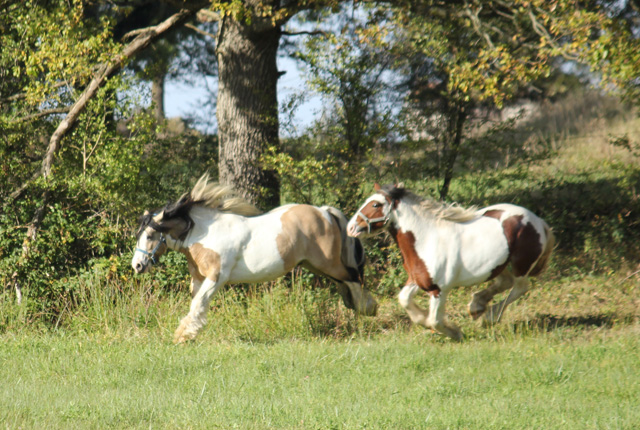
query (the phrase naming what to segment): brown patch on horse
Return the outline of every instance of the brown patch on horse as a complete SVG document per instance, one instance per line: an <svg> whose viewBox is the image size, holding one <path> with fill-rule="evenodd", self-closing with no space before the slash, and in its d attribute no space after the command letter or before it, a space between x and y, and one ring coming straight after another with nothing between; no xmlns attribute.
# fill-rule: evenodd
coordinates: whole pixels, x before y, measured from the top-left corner
<svg viewBox="0 0 640 430"><path fill-rule="evenodd" d="M551 229L545 223L545 228L546 242L545 247L541 255L533 269L532 268L528 276L536 276L540 274L545 270L547 266L552 252L555 244L555 237Z"/></svg>
<svg viewBox="0 0 640 430"><path fill-rule="evenodd" d="M527 275L531 268L538 259L542 252L541 239L539 234L531 223L522 224L523 215L516 215L505 219L502 223L504 233L507 240L509 251L509 258L507 262L511 261L513 273L516 277L521 277ZM496 272L499 268L496 268L492 273Z"/></svg>
<svg viewBox="0 0 640 430"><path fill-rule="evenodd" d="M206 278L215 282L218 278L220 271L221 262L220 255L216 252L205 247L199 243L195 243L188 248L187 250L183 251L188 261L188 266L190 273L195 280L202 282Z"/></svg>
<svg viewBox="0 0 640 430"><path fill-rule="evenodd" d="M364 229L368 229L367 221L362 218L361 213L369 219L384 218L383 207L381 206L376 208L372 205L377 204L381 203L376 201L371 201L365 206L361 209L356 217L356 221L359 227ZM378 221L370 224L371 230L372 232L379 229L384 227L386 221Z"/></svg>
<svg viewBox="0 0 640 430"><path fill-rule="evenodd" d="M482 216L484 216L494 218L498 220L500 220L504 211L502 210L489 210L482 214Z"/></svg>
<svg viewBox="0 0 640 430"><path fill-rule="evenodd" d="M511 259L512 261L513 272L516 277L519 277L527 275L542 253L541 239L539 234L531 223L528 223L521 227L514 242L513 250Z"/></svg>
<svg viewBox="0 0 640 430"><path fill-rule="evenodd" d="M281 216L282 232L277 236L276 241L279 253L284 262L284 270L289 271L302 262L298 256L307 255L305 266L312 270L316 268L334 279L342 281L351 279L341 260L341 232L336 222L331 222L321 214L317 208L309 205L295 205L289 209Z"/></svg>
<svg viewBox="0 0 640 430"><path fill-rule="evenodd" d="M423 260L419 257L415 248L415 235L410 231L405 232L401 230L397 230L393 226L389 228L390 233L400 249L403 259L403 264L408 275L408 279L407 284L414 283L433 296L438 297L440 293L440 288L434 284L426 266Z"/></svg>

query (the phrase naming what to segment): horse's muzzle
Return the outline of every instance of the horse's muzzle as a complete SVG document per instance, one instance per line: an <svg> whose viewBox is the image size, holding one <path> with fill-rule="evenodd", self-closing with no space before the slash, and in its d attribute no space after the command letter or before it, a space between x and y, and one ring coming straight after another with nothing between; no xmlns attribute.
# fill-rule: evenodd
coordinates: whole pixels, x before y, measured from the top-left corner
<svg viewBox="0 0 640 430"><path fill-rule="evenodd" d="M347 227L347 232L348 236L355 237L359 236L360 234L363 230L364 229L360 227L357 222L351 221Z"/></svg>
<svg viewBox="0 0 640 430"><path fill-rule="evenodd" d="M132 267L136 273L137 274L145 273L149 269L150 265L148 260L146 261L142 261L132 262Z"/></svg>

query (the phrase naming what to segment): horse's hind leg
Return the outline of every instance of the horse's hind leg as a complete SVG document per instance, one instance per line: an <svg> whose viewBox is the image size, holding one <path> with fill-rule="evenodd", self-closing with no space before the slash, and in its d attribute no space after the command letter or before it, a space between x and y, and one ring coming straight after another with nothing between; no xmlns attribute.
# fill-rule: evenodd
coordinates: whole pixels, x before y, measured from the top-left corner
<svg viewBox="0 0 640 430"><path fill-rule="evenodd" d="M352 307L357 313L368 316L372 316L376 315L377 309L377 303L370 292L366 289L358 282L343 281L339 287L339 292L341 285L345 285L349 289ZM341 293L346 306L349 307L347 303L346 294Z"/></svg>
<svg viewBox="0 0 640 430"><path fill-rule="evenodd" d="M489 286L485 289L472 295L472 300L468 305L468 310L473 319L476 319L483 315L487 309L487 304L493 299L495 295L505 291L512 287L515 278L511 272L505 270L495 278L494 278Z"/></svg>
<svg viewBox="0 0 640 430"><path fill-rule="evenodd" d="M499 322L502 315L508 305L515 301L527 292L529 288L529 281L527 277L519 277L514 279L514 285L507 298L502 301L491 306L483 316L483 325L490 325Z"/></svg>

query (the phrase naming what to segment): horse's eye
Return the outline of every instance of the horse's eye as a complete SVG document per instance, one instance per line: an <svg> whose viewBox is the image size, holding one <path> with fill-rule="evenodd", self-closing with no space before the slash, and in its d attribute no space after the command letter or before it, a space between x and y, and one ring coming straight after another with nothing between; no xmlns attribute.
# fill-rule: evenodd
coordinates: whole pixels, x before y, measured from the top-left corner
<svg viewBox="0 0 640 430"><path fill-rule="evenodd" d="M378 203L374 203L373 206L374 208L378 208L382 206L382 204Z"/></svg>

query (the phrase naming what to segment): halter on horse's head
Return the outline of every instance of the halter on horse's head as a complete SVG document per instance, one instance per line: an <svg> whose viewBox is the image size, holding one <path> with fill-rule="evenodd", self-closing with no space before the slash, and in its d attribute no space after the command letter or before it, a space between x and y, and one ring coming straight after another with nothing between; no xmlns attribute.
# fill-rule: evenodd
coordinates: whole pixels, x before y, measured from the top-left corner
<svg viewBox="0 0 640 430"><path fill-rule="evenodd" d="M349 234L354 237L364 233L369 234L377 232L386 226L393 214L399 200L403 198L405 194L404 186L395 184L382 187L377 183L373 185L376 193L369 197L357 212L349 223L348 228Z"/></svg>
<svg viewBox="0 0 640 430"><path fill-rule="evenodd" d="M193 226L193 222L188 212L191 207L199 202L191 200L184 196L173 204L168 204L162 209L153 213L146 211L141 218L140 222L140 226L137 233L137 242L132 262L132 266L137 273L142 273L148 270L151 265L156 264L158 260L168 249L167 237L173 242L184 239Z"/></svg>
<svg viewBox="0 0 640 430"><path fill-rule="evenodd" d="M140 226L137 233L137 242L132 262L132 266L137 273L142 273L147 271L151 265L156 264L158 260L166 251L168 247L165 235L166 229L162 227L161 222L162 221L161 214L152 214L146 210L141 219Z"/></svg>

